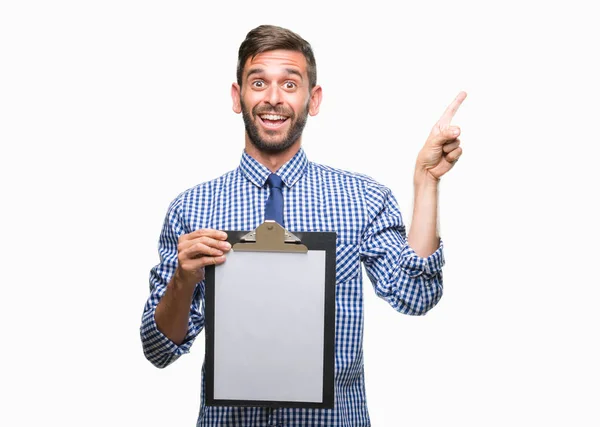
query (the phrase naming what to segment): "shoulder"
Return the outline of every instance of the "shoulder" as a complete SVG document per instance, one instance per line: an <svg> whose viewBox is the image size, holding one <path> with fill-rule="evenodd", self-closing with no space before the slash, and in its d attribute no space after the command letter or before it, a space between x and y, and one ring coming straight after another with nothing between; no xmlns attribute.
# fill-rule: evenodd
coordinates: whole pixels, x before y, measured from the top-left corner
<svg viewBox="0 0 600 427"><path fill-rule="evenodd" d="M227 172L220 176L210 180L200 183L181 192L173 199L171 205L180 207L191 202L195 203L198 202L205 202L215 197L218 191L226 185L239 178L240 173L239 168Z"/></svg>
<svg viewBox="0 0 600 427"><path fill-rule="evenodd" d="M309 162L309 166L314 174L319 175L323 180L327 182L344 184L348 186L353 186L365 191L378 193L382 194L390 192L389 188L379 182L371 176L361 173L333 167L313 162Z"/></svg>
<svg viewBox="0 0 600 427"><path fill-rule="evenodd" d="M358 205L362 205L371 220L376 217L379 213L386 209L399 213L399 208L396 200L390 188L368 175L311 162L310 166L314 169L313 173L318 176L326 190L337 197L342 204L346 204L351 210Z"/></svg>

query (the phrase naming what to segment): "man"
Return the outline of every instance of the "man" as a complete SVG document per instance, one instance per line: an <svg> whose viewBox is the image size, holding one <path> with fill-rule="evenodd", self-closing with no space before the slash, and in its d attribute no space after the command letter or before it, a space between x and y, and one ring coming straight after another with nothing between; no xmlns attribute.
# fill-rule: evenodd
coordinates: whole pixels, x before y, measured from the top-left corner
<svg viewBox="0 0 600 427"><path fill-rule="evenodd" d="M318 115L322 94L321 86L317 85L315 60L310 44L291 31L273 26L259 26L249 32L240 47L238 55L237 82L231 88L234 112L242 114L245 125L245 148L238 168L212 181L201 184L180 194L170 205L160 238L160 263L151 270L150 283L151 292L142 318L141 335L146 357L159 368L166 366L188 351L203 327L204 266L224 264L230 246L222 229L253 230L265 220L265 205L273 192L271 175L276 174L282 182L283 226L290 231L333 231L337 232L335 372L335 407L331 410L284 408L280 409L209 407L204 406L204 377L198 426L370 426L365 399L362 344L363 311L361 265L362 261L378 295L401 313L422 316L438 302L442 294L442 248L437 229L438 182L453 166L461 154L458 128L449 123L467 94L461 92L434 127L417 159L414 177L415 198L412 225L407 239L400 211L390 190L370 178L309 162L301 146L303 129L308 115Z"/></svg>

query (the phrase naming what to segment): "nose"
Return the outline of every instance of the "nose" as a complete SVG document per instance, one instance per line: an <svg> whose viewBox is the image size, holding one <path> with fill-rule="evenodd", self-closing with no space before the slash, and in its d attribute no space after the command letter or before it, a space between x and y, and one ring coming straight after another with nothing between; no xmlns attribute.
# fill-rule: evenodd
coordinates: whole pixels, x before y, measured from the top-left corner
<svg viewBox="0 0 600 427"><path fill-rule="evenodd" d="M268 89L265 94L265 102L269 103L270 105L275 106L281 103L281 96L280 89L278 85L271 85Z"/></svg>

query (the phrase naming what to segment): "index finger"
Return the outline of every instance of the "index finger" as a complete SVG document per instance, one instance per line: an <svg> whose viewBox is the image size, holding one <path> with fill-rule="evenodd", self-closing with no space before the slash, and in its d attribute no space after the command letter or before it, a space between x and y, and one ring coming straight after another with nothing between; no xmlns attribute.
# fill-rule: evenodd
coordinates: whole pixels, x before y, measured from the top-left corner
<svg viewBox="0 0 600 427"><path fill-rule="evenodd" d="M204 237L204 236L213 238L219 240L227 240L227 235L225 232L214 229L198 229L186 235L184 235L186 239L194 239L200 237Z"/></svg>
<svg viewBox="0 0 600 427"><path fill-rule="evenodd" d="M439 125L444 126L449 125L452 119L460 106L466 97L467 95L465 91L461 91L454 100L447 108L443 114L438 122Z"/></svg>

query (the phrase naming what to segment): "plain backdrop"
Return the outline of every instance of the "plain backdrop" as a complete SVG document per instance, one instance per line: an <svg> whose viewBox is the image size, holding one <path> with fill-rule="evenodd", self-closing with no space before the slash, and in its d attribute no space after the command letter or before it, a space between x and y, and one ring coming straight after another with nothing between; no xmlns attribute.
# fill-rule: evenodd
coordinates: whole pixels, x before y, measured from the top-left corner
<svg viewBox="0 0 600 427"><path fill-rule="evenodd" d="M599 426L600 420L598 225L599 84L598 43L600 32L591 1L506 1L334 2L51 1L1 1L0 6L0 162L2 205L1 391L3 396L1 426L194 426L197 418L205 334L201 334L189 354L162 371L143 359L138 329L148 290L148 270L158 261L157 241L169 202L185 189L237 167L243 146L243 119L231 111L230 86L234 79L238 46L250 29L265 23L289 27L309 41L314 48L324 97L320 114L308 120L303 142L310 160L369 175L392 189L410 226L412 204L412 173L415 159L432 126L461 89L469 94L452 123L461 126L464 156L442 182L440 192L440 226L445 245L445 296L426 317L402 316L377 297L366 279L364 351L368 403L373 426Z"/></svg>

